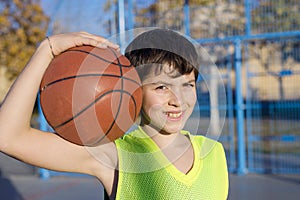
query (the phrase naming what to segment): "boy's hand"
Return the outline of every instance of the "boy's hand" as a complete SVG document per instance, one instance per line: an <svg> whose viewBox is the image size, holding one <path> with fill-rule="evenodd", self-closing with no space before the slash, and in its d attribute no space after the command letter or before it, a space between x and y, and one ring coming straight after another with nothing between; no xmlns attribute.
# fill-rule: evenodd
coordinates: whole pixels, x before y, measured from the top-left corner
<svg viewBox="0 0 300 200"><path fill-rule="evenodd" d="M54 35L49 37L49 45L50 49L52 52L51 54L57 55L64 51L65 51L70 48L77 46L88 45L95 46L100 48L104 48L111 47L117 50L119 50L119 45L115 44L100 36L95 35L85 32L76 32L74 33L70 33Z"/></svg>

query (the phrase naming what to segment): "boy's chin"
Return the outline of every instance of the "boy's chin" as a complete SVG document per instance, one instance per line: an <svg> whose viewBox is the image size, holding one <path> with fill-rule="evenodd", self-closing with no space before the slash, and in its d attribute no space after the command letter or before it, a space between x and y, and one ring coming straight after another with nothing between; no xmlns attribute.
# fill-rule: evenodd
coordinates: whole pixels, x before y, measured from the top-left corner
<svg viewBox="0 0 300 200"><path fill-rule="evenodd" d="M173 126L167 125L163 125L159 124L161 125L153 124L147 124L147 126L149 126L156 130L159 133L165 135L169 135L179 133L181 131L183 127L178 125L177 126L171 125ZM144 125L146 125L145 123Z"/></svg>
<svg viewBox="0 0 300 200"><path fill-rule="evenodd" d="M170 126L167 125L163 127L161 131L161 133L168 134L174 134L178 133L182 130L183 126L182 125L178 125L174 126L176 125Z"/></svg>

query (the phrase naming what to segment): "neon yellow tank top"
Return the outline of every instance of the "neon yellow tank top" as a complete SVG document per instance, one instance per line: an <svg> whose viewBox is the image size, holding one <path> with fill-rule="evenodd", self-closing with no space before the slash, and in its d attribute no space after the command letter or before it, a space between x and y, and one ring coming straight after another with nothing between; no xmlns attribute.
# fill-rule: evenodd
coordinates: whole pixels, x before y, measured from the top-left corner
<svg viewBox="0 0 300 200"><path fill-rule="evenodd" d="M195 136L190 134L186 131L182 131L182 134L188 135L191 141L194 151L194 163L192 168L186 175L180 171L166 158L152 139L139 127L139 128L119 139L115 141L118 152L119 160L119 177L116 198L118 200L203 200L220 200L227 199L228 191L228 175L225 155L223 147L219 142L209 139L203 136Z"/></svg>

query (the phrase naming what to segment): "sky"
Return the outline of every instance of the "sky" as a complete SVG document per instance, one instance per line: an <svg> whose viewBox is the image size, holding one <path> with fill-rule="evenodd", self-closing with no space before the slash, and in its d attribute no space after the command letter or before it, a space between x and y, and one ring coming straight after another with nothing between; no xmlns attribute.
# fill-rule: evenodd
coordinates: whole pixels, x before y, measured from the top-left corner
<svg viewBox="0 0 300 200"><path fill-rule="evenodd" d="M59 20L61 25L62 25L63 31L80 31L84 30L96 34L103 35L104 33L103 28L101 28L102 23L107 19L108 14L103 12L103 7L105 4L106 0L41 0L41 4L45 12L50 18L52 22ZM50 24L48 34L52 33L51 26Z"/></svg>
<svg viewBox="0 0 300 200"><path fill-rule="evenodd" d="M105 29L104 24L109 19L113 17L113 16L109 11L103 12L104 7L107 1L113 1L111 0L41 0L41 4L45 12L52 20L52 21L60 19L64 30L73 31L82 31L82 30L96 34L104 36L108 36L107 29ZM133 4L139 8L148 6L156 0L132 0ZM50 23L48 34L49 35L53 33ZM123 0L126 2L129 0ZM125 10L125 16L126 14L126 8Z"/></svg>

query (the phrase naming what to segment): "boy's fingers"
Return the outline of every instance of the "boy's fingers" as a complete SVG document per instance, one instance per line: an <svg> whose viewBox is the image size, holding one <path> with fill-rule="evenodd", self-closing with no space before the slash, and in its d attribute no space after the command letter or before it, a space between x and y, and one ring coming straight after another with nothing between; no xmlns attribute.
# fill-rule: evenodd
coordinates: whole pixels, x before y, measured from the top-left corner
<svg viewBox="0 0 300 200"><path fill-rule="evenodd" d="M98 46L100 48L104 48L111 47L115 49L119 49L120 48L119 45L116 44L108 40L107 39L100 36L95 35L85 32L80 32L81 34L94 39L98 41L98 44L95 46Z"/></svg>
<svg viewBox="0 0 300 200"><path fill-rule="evenodd" d="M104 39L99 43L104 47L109 47L107 46L114 48L115 49L119 49L120 48L119 45L116 44L109 41L110 40Z"/></svg>

